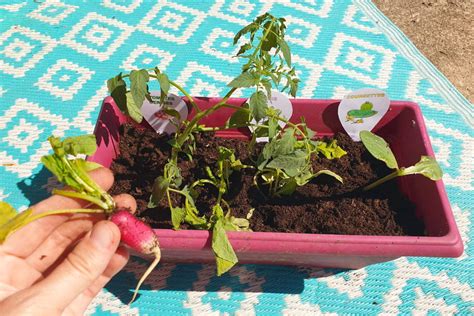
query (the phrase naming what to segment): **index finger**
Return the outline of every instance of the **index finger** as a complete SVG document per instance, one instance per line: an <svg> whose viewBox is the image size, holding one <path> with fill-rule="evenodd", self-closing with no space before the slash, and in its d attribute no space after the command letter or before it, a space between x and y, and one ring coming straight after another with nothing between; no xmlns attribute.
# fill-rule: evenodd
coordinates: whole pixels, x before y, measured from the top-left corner
<svg viewBox="0 0 474 316"><path fill-rule="evenodd" d="M23 227L11 235L2 246L2 251L18 257L24 258L31 254L56 228L70 218L74 214L59 215L47 216L37 220ZM83 208L87 206L89 202L82 200L54 195L30 207L35 215L44 212L53 210ZM104 190L108 190L112 186L114 178L112 173L109 169L103 168L99 168L88 173L94 181L101 186Z"/></svg>

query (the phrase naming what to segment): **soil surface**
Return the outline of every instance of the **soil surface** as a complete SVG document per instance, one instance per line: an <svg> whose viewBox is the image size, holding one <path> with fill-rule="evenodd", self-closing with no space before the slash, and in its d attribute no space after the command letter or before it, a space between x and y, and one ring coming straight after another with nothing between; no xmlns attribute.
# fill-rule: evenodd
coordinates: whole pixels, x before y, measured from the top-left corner
<svg viewBox="0 0 474 316"><path fill-rule="evenodd" d="M474 97L474 56L474 4L474 0L415 0L411 1L403 0L373 0L379 9L399 27L410 39L416 46L459 90L468 99L473 103Z"/></svg>
<svg viewBox="0 0 474 316"><path fill-rule="evenodd" d="M414 205L399 192L395 181L388 182L378 188L365 193L360 192L360 188L391 172L383 163L373 158L361 143L355 143L346 134L337 134L335 137L338 143L348 154L338 159L330 160L320 157L314 157L313 164L314 170L329 169L339 174L344 180L343 185L331 177L324 175L318 177L303 187L299 187L293 195L270 199L263 195L253 184L254 170L248 169L233 172L230 179L230 191L223 197L230 205L233 216L245 218L250 209L254 209L250 222L252 231L333 234L380 235L424 235L424 225L416 218ZM115 194L127 192L137 199L139 215L156 228L171 228L170 212L167 201L163 199L158 208L148 209L147 205L155 178L161 174L170 152L170 147L167 143L168 136L159 135L150 130L138 129L125 124L121 129L120 157L116 159L111 168L115 175L115 184L111 191ZM200 133L196 138L198 148L191 161L182 156L179 163L185 183L191 183L198 179L207 178L203 166L207 165L215 169L218 145L234 149L236 157L246 164L251 165L261 147L257 147L253 153L249 154L247 140L219 138L210 133ZM209 185L198 189L199 197L195 204L202 214L211 215L211 206L217 195L216 189ZM181 203L180 196L171 196L176 206Z"/></svg>

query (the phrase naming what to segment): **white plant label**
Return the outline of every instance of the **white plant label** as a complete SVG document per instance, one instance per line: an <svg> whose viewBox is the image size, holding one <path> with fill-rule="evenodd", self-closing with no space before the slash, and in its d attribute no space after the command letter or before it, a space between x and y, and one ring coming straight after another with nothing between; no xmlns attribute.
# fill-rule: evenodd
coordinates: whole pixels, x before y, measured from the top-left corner
<svg viewBox="0 0 474 316"><path fill-rule="evenodd" d="M270 99L267 104L269 106L281 111L280 115L284 118L288 120L290 119L293 113L293 108L291 102L288 97L284 94L278 91L274 91L272 90ZM255 142L268 142L268 137L257 137ZM286 125L285 122L279 121L277 122L282 129ZM256 128L250 127L250 128L253 133ZM253 118L252 123L257 123Z"/></svg>
<svg viewBox="0 0 474 316"><path fill-rule="evenodd" d="M172 94L168 94L168 96L164 102L164 107L175 110L180 114L179 123L177 118L163 111L163 107L160 103L160 91L152 91L150 94L152 101L152 103L145 99L141 108L141 111L145 119L157 133L163 133L170 134L175 133L180 122L186 119L188 115L188 110L186 104L179 96Z"/></svg>
<svg viewBox="0 0 474 316"><path fill-rule="evenodd" d="M389 109L390 101L386 93L381 90L370 88L366 88L354 91L345 96L341 101L338 108L338 116L345 130L354 141L360 141L359 133L363 130L371 131L375 126L379 122Z"/></svg>

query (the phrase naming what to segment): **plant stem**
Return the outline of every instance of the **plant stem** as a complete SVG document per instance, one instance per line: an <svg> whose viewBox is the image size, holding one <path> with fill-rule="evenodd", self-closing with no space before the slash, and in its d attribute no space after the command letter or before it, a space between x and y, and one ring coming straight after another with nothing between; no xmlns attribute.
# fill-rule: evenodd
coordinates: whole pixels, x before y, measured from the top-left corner
<svg viewBox="0 0 474 316"><path fill-rule="evenodd" d="M170 194L169 191L170 193L169 189L170 191L169 187L166 191L168 202L170 207L170 211L172 211L173 207Z"/></svg>
<svg viewBox="0 0 474 316"><path fill-rule="evenodd" d="M254 51L250 60L253 60L258 52L260 51L261 47L262 46L264 41L270 32L272 27L275 22L275 20L273 17L272 20L270 24L263 34L262 38L260 39L259 43Z"/></svg>
<svg viewBox="0 0 474 316"><path fill-rule="evenodd" d="M104 209L104 210L108 210L109 206L104 202L99 199L86 194L74 191L70 191L55 189L53 189L52 194L53 194L74 198L76 198L88 201Z"/></svg>
<svg viewBox="0 0 474 316"><path fill-rule="evenodd" d="M59 157L63 162L69 169L73 178L84 187L85 190L90 193L99 193L104 200L107 206L107 207L103 208L109 212L113 210L115 206L115 203L112 197L106 192L98 185L92 180L91 180L86 172L82 172L83 169L72 166L70 161L63 155Z"/></svg>
<svg viewBox="0 0 474 316"><path fill-rule="evenodd" d="M23 226L28 224L34 221L42 218L48 216L52 215L71 214L105 214L105 211L102 209L64 209L62 210L56 210L44 212L34 215L27 219Z"/></svg>
<svg viewBox="0 0 474 316"><path fill-rule="evenodd" d="M262 124L258 124L256 125L247 125L229 126L211 127L199 127L199 131L202 132L212 132L226 130L231 129L248 127L253 126L260 127L264 127L268 128L268 125Z"/></svg>
<svg viewBox="0 0 474 316"><path fill-rule="evenodd" d="M200 108L197 105L191 95L178 84L176 82L169 80L170 85L171 85L175 87L188 98L194 110L198 113L202 112Z"/></svg>
<svg viewBox="0 0 474 316"><path fill-rule="evenodd" d="M398 169L393 172L382 178L363 188L363 191L367 191L372 189L384 183L401 175L401 171L402 170Z"/></svg>

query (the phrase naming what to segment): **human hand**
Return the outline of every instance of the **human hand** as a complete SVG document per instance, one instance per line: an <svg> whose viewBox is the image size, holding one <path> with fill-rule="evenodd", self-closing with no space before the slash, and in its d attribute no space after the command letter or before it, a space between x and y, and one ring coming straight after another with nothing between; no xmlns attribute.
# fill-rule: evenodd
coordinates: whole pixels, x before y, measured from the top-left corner
<svg viewBox="0 0 474 316"><path fill-rule="evenodd" d="M27 225L14 233L0 246L0 310L2 315L82 315L91 301L114 275L120 271L128 260L128 251L120 245L120 233L115 224L105 220L104 214L67 214L44 217ZM34 214L52 210L80 208L87 206L87 202L55 195L31 207ZM91 177L107 191L113 184L113 176L109 169L101 168L90 172ZM134 212L136 208L136 201L129 195L124 194L114 197L118 206L129 208Z"/></svg>

